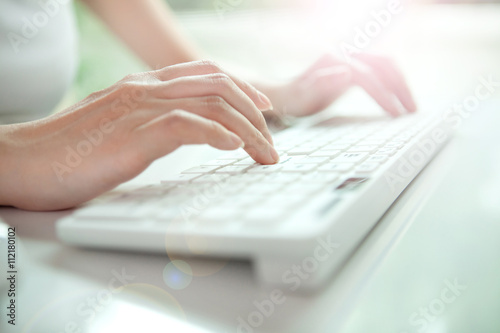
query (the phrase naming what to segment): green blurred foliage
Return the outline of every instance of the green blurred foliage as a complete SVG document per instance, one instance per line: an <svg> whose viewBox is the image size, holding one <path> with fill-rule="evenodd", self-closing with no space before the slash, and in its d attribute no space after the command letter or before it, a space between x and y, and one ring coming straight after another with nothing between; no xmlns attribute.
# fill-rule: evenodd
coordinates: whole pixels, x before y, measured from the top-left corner
<svg viewBox="0 0 500 333"><path fill-rule="evenodd" d="M146 66L130 52L130 50L107 29L102 22L98 19L83 5L79 2L75 2L75 9L79 33L79 48L80 64L79 69L72 93L74 99L79 100L93 92L99 90L106 88L130 73L146 70Z"/></svg>

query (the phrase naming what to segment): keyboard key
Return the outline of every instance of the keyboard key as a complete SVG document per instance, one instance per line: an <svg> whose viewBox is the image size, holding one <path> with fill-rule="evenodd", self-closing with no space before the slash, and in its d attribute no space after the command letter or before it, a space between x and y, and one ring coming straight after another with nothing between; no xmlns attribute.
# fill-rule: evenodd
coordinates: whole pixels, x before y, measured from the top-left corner
<svg viewBox="0 0 500 333"><path fill-rule="evenodd" d="M335 141L336 144L343 145L351 145L356 144L359 140L360 142L360 138L351 138L343 137Z"/></svg>
<svg viewBox="0 0 500 333"><path fill-rule="evenodd" d="M308 155L314 152L318 148L306 147L304 148L294 148L288 151L287 150L287 154L291 156L304 155Z"/></svg>
<svg viewBox="0 0 500 333"><path fill-rule="evenodd" d="M308 141L303 143L303 144L298 145L296 148L312 148L317 149L327 144L321 141L311 140L313 141Z"/></svg>
<svg viewBox="0 0 500 333"><path fill-rule="evenodd" d="M404 143L407 143L412 137L413 136L408 133L404 134L400 134L394 137L393 140L396 141Z"/></svg>
<svg viewBox="0 0 500 333"><path fill-rule="evenodd" d="M184 171L181 173L186 174L204 174L212 172L221 167L217 166L198 166L200 167L195 167Z"/></svg>
<svg viewBox="0 0 500 333"><path fill-rule="evenodd" d="M227 174L209 174L207 175L203 175L200 177L193 180L192 183L217 183L225 181L230 176Z"/></svg>
<svg viewBox="0 0 500 333"><path fill-rule="evenodd" d="M316 173L311 173L304 175L300 178L300 182L321 183L329 183L333 182L338 179L340 174L338 173L330 172L332 173L320 172L314 172Z"/></svg>
<svg viewBox="0 0 500 333"><path fill-rule="evenodd" d="M240 149L226 154L218 158L220 160L240 160L245 158L248 157L248 153L247 153L242 149Z"/></svg>
<svg viewBox="0 0 500 333"><path fill-rule="evenodd" d="M384 163L386 160L387 162L388 156L386 155L379 154L381 155L371 155L366 161L366 162L373 163Z"/></svg>
<svg viewBox="0 0 500 333"><path fill-rule="evenodd" d="M396 149L392 148L382 148L378 150L377 150L376 154L379 155L383 155L390 156L394 155L397 151Z"/></svg>
<svg viewBox="0 0 500 333"><path fill-rule="evenodd" d="M290 145L282 144L280 145L275 145L275 149L278 151L286 152L294 148L296 146L294 145Z"/></svg>
<svg viewBox="0 0 500 333"><path fill-rule="evenodd" d="M162 181L161 183L164 184L175 183L173 184L185 183L195 179L201 176L200 174L179 174L177 175L169 176L163 180Z"/></svg>
<svg viewBox="0 0 500 333"><path fill-rule="evenodd" d="M337 157L332 160L332 163L357 163L363 161L364 159L368 157L368 153L361 152L357 152L349 153L351 152L346 152Z"/></svg>
<svg viewBox="0 0 500 333"><path fill-rule="evenodd" d="M168 192L165 196L161 197L159 197L159 201L158 204L163 207L176 206L180 205L190 200L192 200L193 196L193 190L189 193L175 193L176 188L170 192Z"/></svg>
<svg viewBox="0 0 500 333"><path fill-rule="evenodd" d="M255 184L248 186L244 189L242 189L242 193L244 191L245 194L267 194L277 192L281 190L282 186L283 185L277 184L271 184L261 183L259 184Z"/></svg>
<svg viewBox="0 0 500 333"><path fill-rule="evenodd" d="M234 183L251 183L258 182L263 178L265 174L255 174L246 173L242 174L232 175L230 181Z"/></svg>
<svg viewBox="0 0 500 333"><path fill-rule="evenodd" d="M260 173L266 174L267 173L272 173L280 170L284 167L283 166L279 164L274 164L276 165L258 165L251 168L248 171L249 174Z"/></svg>
<svg viewBox="0 0 500 333"><path fill-rule="evenodd" d="M290 165L285 165L282 170L284 172L293 172L297 173L308 172L315 170L317 166L313 164L288 164Z"/></svg>
<svg viewBox="0 0 500 333"><path fill-rule="evenodd" d="M322 147L323 146L324 146L331 143L332 142L339 137L319 136L321 137L314 138L314 141L320 143Z"/></svg>
<svg viewBox="0 0 500 333"><path fill-rule="evenodd" d="M238 162L237 158L232 160L213 160L203 164L203 166L225 166Z"/></svg>
<svg viewBox="0 0 500 333"><path fill-rule="evenodd" d="M289 164L293 164L297 162L298 161L302 160L305 157L303 156L289 156L287 155L286 157L282 158L278 164L283 165Z"/></svg>
<svg viewBox="0 0 500 333"><path fill-rule="evenodd" d="M386 140L374 139L367 138L357 143L360 145L372 145L379 146L383 145L387 142Z"/></svg>
<svg viewBox="0 0 500 333"><path fill-rule="evenodd" d="M323 165L318 168L318 171L323 172L330 172L341 173L346 172L350 170L354 167L355 163L326 163L328 164Z"/></svg>
<svg viewBox="0 0 500 333"><path fill-rule="evenodd" d="M294 161L295 164L321 164L326 162L330 160L329 159L328 157L315 157L307 156L309 157L300 158Z"/></svg>
<svg viewBox="0 0 500 333"><path fill-rule="evenodd" d="M265 183L271 183L284 184L292 182L298 179L300 175L301 174L293 173L287 173L281 172L279 173L273 173L265 176L261 181Z"/></svg>
<svg viewBox="0 0 500 333"><path fill-rule="evenodd" d="M189 197L194 195L198 192L202 191L207 186L204 184L194 184L196 186L188 186L193 184L187 184L186 184L186 186L178 186L168 192L168 196L173 198L179 196L184 196Z"/></svg>
<svg viewBox="0 0 500 333"><path fill-rule="evenodd" d="M374 145L356 145L349 148L348 152L372 152L378 149L378 146Z"/></svg>
<svg viewBox="0 0 500 333"><path fill-rule="evenodd" d="M338 156L342 151L340 150L327 150L321 149L309 155L311 157L326 157L333 158Z"/></svg>
<svg viewBox="0 0 500 333"><path fill-rule="evenodd" d="M235 166L250 166L257 165L258 163L254 161L251 157L247 157L247 158L241 160L234 163L232 164Z"/></svg>
<svg viewBox="0 0 500 333"><path fill-rule="evenodd" d="M337 142L355 143L356 142L360 141L362 139L367 136L368 133L363 133L359 132L361 133L353 133L345 135L338 139Z"/></svg>
<svg viewBox="0 0 500 333"><path fill-rule="evenodd" d="M149 197L150 196L163 195L169 190L176 186L174 185L176 184L168 184L164 185L159 185L161 186L153 185L141 188L138 189L133 191L134 195L139 196L145 196ZM120 197L115 197L118 198Z"/></svg>
<svg viewBox="0 0 500 333"><path fill-rule="evenodd" d="M356 173L371 173L375 171L381 165L378 163L369 163L365 162L355 168Z"/></svg>
<svg viewBox="0 0 500 333"><path fill-rule="evenodd" d="M391 142L387 142L384 146L384 148L386 148L401 149L404 145L404 143L399 141L389 141Z"/></svg>
<svg viewBox="0 0 500 333"><path fill-rule="evenodd" d="M216 170L216 173L235 174L238 174L243 173L250 167L248 166L227 166L220 169Z"/></svg>
<svg viewBox="0 0 500 333"><path fill-rule="evenodd" d="M352 145L350 144L343 144L335 143L334 141L334 143L327 145L322 148L324 150L338 150L342 151L347 149Z"/></svg>

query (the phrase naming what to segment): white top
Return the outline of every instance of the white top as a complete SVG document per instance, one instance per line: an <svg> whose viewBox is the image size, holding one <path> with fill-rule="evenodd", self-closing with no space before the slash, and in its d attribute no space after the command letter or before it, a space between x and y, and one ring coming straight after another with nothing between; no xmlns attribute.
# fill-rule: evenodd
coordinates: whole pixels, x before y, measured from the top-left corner
<svg viewBox="0 0 500 333"><path fill-rule="evenodd" d="M77 67L77 58L76 47L77 37L73 9L72 0L0 0L0 124L17 123L41 118L49 114L60 101L73 81Z"/></svg>

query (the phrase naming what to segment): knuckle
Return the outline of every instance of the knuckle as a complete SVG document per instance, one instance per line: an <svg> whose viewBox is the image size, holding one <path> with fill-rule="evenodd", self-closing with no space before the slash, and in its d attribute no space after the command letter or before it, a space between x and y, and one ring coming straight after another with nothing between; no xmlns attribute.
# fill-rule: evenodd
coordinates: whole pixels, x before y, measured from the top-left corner
<svg viewBox="0 0 500 333"><path fill-rule="evenodd" d="M132 74L128 74L120 81L123 83L130 82L135 80L137 76L135 73L130 73Z"/></svg>
<svg viewBox="0 0 500 333"><path fill-rule="evenodd" d="M101 97L105 96L106 94L106 92L102 91L91 92L87 97L86 100L92 103L97 101L101 99Z"/></svg>
<svg viewBox="0 0 500 333"><path fill-rule="evenodd" d="M185 117L185 112L180 110L172 110L167 117L170 124L177 124L182 123L185 121L186 115Z"/></svg>
<svg viewBox="0 0 500 333"><path fill-rule="evenodd" d="M142 74L140 78L142 83L146 85L154 85L160 82L159 75L157 71L149 71L142 73Z"/></svg>
<svg viewBox="0 0 500 333"><path fill-rule="evenodd" d="M122 83L121 83L119 87L119 89L123 92L127 92L125 93L131 92L135 89L137 88L137 84L131 81L126 81Z"/></svg>
<svg viewBox="0 0 500 333"><path fill-rule="evenodd" d="M243 90L248 93L252 94L253 96L250 97L258 98L258 92L256 88L251 84L243 80L240 81Z"/></svg>
<svg viewBox="0 0 500 333"><path fill-rule="evenodd" d="M214 113L218 113L222 110L226 109L227 105L227 104L223 98L219 96L207 96L204 101L204 105L207 111L212 114Z"/></svg>
<svg viewBox="0 0 500 333"><path fill-rule="evenodd" d="M255 123L256 127L262 130L265 129L267 129L267 124L264 117L261 112L257 112L257 116L255 120Z"/></svg>
<svg viewBox="0 0 500 333"><path fill-rule="evenodd" d="M187 113L181 110L173 110L167 115L165 120L163 123L162 130L166 133L169 143L175 147L178 147L182 145L182 142L186 133L186 126L188 122Z"/></svg>
<svg viewBox="0 0 500 333"><path fill-rule="evenodd" d="M125 166L125 172L128 178L128 174L134 174L137 170L141 170L146 168L150 162L150 159L145 150L135 149L133 150L127 150L122 153L121 161L122 161L121 165Z"/></svg>
<svg viewBox="0 0 500 333"><path fill-rule="evenodd" d="M215 62L211 60L201 60L200 62L200 66L204 67L210 71L213 72L217 73L219 72L223 72L223 71L219 65Z"/></svg>
<svg viewBox="0 0 500 333"><path fill-rule="evenodd" d="M165 124L166 128L169 132L172 132L180 134L184 132L188 119L186 113L186 112L179 110L174 110L169 113L166 120Z"/></svg>
<svg viewBox="0 0 500 333"><path fill-rule="evenodd" d="M219 88L226 89L232 86L232 81L231 79L227 74L223 73L218 73L210 75L210 80L212 84Z"/></svg>

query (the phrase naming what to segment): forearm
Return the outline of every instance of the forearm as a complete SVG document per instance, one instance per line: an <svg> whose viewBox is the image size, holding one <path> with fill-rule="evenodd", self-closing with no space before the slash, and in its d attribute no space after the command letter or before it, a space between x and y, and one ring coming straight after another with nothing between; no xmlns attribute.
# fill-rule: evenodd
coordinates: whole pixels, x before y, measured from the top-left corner
<svg viewBox="0 0 500 333"><path fill-rule="evenodd" d="M184 35L176 22L175 18L165 2L160 0L81 0L87 4L136 54L152 68L156 69L179 63L199 60L202 56L195 46Z"/></svg>

